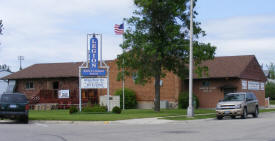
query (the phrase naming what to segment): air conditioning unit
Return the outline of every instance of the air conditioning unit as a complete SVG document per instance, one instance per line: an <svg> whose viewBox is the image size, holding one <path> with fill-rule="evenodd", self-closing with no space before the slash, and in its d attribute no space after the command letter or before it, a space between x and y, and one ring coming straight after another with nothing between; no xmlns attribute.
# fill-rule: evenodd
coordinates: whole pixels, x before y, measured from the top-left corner
<svg viewBox="0 0 275 141"><path fill-rule="evenodd" d="M164 101L160 101L160 108L163 109L168 109L169 107L169 102L166 100L162 100Z"/></svg>

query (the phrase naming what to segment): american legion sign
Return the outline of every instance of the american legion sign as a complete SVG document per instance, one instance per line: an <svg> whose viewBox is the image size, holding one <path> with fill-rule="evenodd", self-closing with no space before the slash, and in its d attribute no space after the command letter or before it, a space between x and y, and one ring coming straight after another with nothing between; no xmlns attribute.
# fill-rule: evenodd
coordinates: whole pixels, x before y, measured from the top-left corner
<svg viewBox="0 0 275 141"><path fill-rule="evenodd" d="M99 69L98 66L98 40L95 36L94 34L93 36L90 40L89 57L89 68L83 68L81 71L81 75L84 76L105 76L106 74L106 73L105 69Z"/></svg>
<svg viewBox="0 0 275 141"><path fill-rule="evenodd" d="M110 110L109 104L110 106L109 97L109 67L105 65L105 66L100 65L99 67L98 62L98 39L97 39L95 34L92 34L92 37L91 39L90 36L91 34L88 34L88 39L87 54L87 58L86 67L82 66L78 69L80 70L79 77L79 87L80 85L79 92L79 108L81 111L81 89L98 89L107 88L107 93L108 101L107 103L108 109L109 112ZM106 70L104 69L107 69L107 77L106 74ZM101 59L102 57L102 51L101 53ZM101 62L103 61L101 60L100 60Z"/></svg>

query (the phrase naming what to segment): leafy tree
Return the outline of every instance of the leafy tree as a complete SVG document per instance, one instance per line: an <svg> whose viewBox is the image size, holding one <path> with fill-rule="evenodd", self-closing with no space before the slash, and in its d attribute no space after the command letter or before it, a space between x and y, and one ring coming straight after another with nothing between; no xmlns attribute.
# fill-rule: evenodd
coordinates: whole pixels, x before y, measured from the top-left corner
<svg viewBox="0 0 275 141"><path fill-rule="evenodd" d="M137 8L133 13L135 15L125 20L129 26L123 35L125 39L121 46L125 51L123 54L119 55L117 63L119 68L125 68L125 74L128 75L136 74L136 82L143 84L154 79L155 88L154 109L156 111L160 111L160 79L168 72L172 72L178 75L183 79L188 73L188 66L185 65L189 63L189 31L190 19L189 0L133 0ZM214 59L215 50L216 48L208 44L198 42L198 38L206 35L204 31L200 27L200 23L195 21L193 22L194 36L194 63L197 68L196 72L200 73L208 69L207 68L198 66L202 60ZM121 78L122 74L120 72L117 78ZM194 19L198 12L194 11ZM194 1L195 6L196 1Z"/></svg>
<svg viewBox="0 0 275 141"><path fill-rule="evenodd" d="M125 98L125 109L135 109L137 106L136 95L135 91L131 90L133 89L125 88L124 94ZM123 93L122 89L119 89L115 91L115 95L120 96L120 108L124 107L123 106Z"/></svg>
<svg viewBox="0 0 275 141"><path fill-rule="evenodd" d="M3 27L2 20L0 20L0 36L2 33Z"/></svg>
<svg viewBox="0 0 275 141"><path fill-rule="evenodd" d="M4 34L2 33L3 29L2 19L1 21L0 19L0 35ZM1 41L0 44L1 46Z"/></svg>
<svg viewBox="0 0 275 141"><path fill-rule="evenodd" d="M270 82L268 82L265 87L265 96L266 98L269 97L273 100L275 100L275 84Z"/></svg>
<svg viewBox="0 0 275 141"><path fill-rule="evenodd" d="M268 71L269 69L269 74L268 78L273 79L275 79L275 67L274 63L270 63L270 65L267 65Z"/></svg>
<svg viewBox="0 0 275 141"><path fill-rule="evenodd" d="M1 65L0 63L0 70L6 70L10 72L11 72L10 67L7 65L5 64Z"/></svg>

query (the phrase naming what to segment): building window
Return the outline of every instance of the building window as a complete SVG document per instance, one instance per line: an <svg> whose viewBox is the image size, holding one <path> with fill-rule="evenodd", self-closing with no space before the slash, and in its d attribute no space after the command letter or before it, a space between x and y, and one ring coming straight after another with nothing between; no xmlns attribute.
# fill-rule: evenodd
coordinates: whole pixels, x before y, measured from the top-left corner
<svg viewBox="0 0 275 141"><path fill-rule="evenodd" d="M59 89L59 83L60 82L57 81L53 82L53 89Z"/></svg>
<svg viewBox="0 0 275 141"><path fill-rule="evenodd" d="M203 81L202 84L203 87L209 87L210 86L210 82L208 81Z"/></svg>
<svg viewBox="0 0 275 141"><path fill-rule="evenodd" d="M136 84L137 82L138 75L135 71L133 74L132 72L132 78L134 83Z"/></svg>
<svg viewBox="0 0 275 141"><path fill-rule="evenodd" d="M34 87L34 86L33 82L29 81L25 83L27 84L26 85L25 88L28 89L33 89Z"/></svg>

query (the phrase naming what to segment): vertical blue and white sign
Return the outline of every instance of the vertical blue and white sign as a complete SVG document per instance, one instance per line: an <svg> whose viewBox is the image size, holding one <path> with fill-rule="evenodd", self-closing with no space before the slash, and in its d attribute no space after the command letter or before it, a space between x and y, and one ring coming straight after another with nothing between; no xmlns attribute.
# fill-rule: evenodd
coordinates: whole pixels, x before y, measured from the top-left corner
<svg viewBox="0 0 275 141"><path fill-rule="evenodd" d="M104 69L99 69L98 66L98 40L95 36L91 38L89 42L90 42L89 55L90 56L89 59L89 68L85 68L81 70L81 75L84 76L105 76L106 74L106 70Z"/></svg>
<svg viewBox="0 0 275 141"><path fill-rule="evenodd" d="M98 42L97 38L94 37L90 39L90 69L97 69L98 67Z"/></svg>

